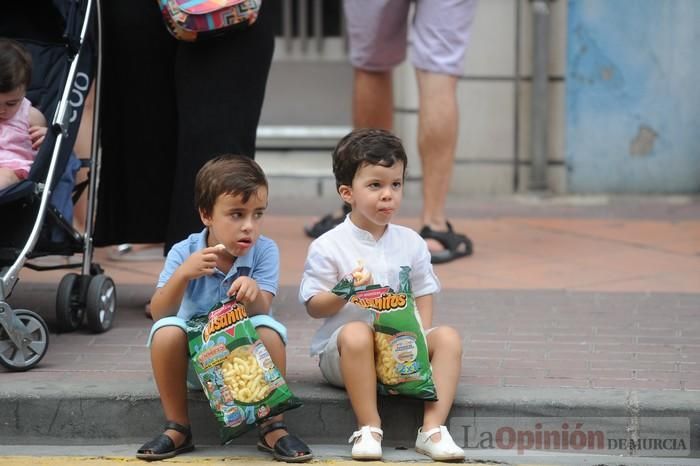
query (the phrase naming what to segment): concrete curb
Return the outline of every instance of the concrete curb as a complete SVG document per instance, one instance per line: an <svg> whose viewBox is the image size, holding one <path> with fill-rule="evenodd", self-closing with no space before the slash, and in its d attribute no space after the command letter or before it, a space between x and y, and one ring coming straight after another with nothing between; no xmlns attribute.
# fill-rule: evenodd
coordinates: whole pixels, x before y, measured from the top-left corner
<svg viewBox="0 0 700 466"><path fill-rule="evenodd" d="M163 420L159 398L152 383L125 383L104 387L98 384L82 385L73 381L51 383L50 387L21 382L3 388L0 394L0 444L52 444L81 445L139 443L151 438L162 428ZM677 417L690 419L692 456L700 456L700 399L695 393L654 391L495 388L462 386L451 413L450 426L456 441L464 445L462 422L484 418L592 418L611 418L610 422L619 425L621 419L627 420L630 437L641 419L659 417ZM315 383L299 382L291 385L294 393L304 401L304 407L287 413L286 418L291 430L309 442L321 444L341 444L347 441L355 422L346 394L341 390ZM380 410L387 443L411 447L422 416L422 403L416 400L393 398L380 398ZM218 442L218 428L203 393L190 393L190 413L197 443L215 446ZM235 440L234 444L250 444L255 441L255 432L250 432ZM674 434L661 426L654 431L654 435Z"/></svg>

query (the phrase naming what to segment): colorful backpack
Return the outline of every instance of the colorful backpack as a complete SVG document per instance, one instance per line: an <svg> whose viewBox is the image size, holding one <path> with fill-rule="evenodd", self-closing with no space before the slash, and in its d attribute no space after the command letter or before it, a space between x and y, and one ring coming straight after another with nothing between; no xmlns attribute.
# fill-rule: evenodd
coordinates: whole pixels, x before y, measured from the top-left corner
<svg viewBox="0 0 700 466"><path fill-rule="evenodd" d="M256 21L260 8L262 0L158 0L167 29L176 39L191 42L219 35L231 29L252 24Z"/></svg>

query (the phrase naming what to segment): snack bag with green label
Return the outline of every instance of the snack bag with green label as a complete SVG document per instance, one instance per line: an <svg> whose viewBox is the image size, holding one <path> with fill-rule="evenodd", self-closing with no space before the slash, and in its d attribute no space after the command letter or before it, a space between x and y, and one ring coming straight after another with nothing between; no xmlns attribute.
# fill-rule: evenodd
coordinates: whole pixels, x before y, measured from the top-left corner
<svg viewBox="0 0 700 466"><path fill-rule="evenodd" d="M300 407L302 403L291 392L258 335L246 312L245 307L233 298L215 305L206 316L196 317L187 323L190 356L196 373L203 387L212 409L221 426L221 440L225 443L253 428L260 421L290 409Z"/></svg>
<svg viewBox="0 0 700 466"><path fill-rule="evenodd" d="M422 326L409 281L410 267L402 266L399 274L400 286L397 292L387 286L375 285L355 287L351 276L340 281L332 292L373 313L373 322L375 342L375 363L379 394L403 395L424 400L436 401L437 396L432 377L432 373L424 330Z"/></svg>

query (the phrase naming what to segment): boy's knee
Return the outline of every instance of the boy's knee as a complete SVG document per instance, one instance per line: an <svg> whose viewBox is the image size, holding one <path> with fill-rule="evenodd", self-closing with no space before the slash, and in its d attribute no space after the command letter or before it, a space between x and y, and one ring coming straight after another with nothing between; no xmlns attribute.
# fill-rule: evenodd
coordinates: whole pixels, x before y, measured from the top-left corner
<svg viewBox="0 0 700 466"><path fill-rule="evenodd" d="M363 350L374 345L374 339L372 330L366 322L351 322L344 325L338 335L338 346L340 350L344 349L349 350Z"/></svg>
<svg viewBox="0 0 700 466"><path fill-rule="evenodd" d="M428 336L429 341L434 345L438 345L442 348L461 354L462 352L462 340L461 336L456 329L448 326L440 326L431 331Z"/></svg>
<svg viewBox="0 0 700 466"><path fill-rule="evenodd" d="M273 346L278 346L284 348L284 341L279 333L275 330L269 327L261 326L256 327L256 331L263 343L266 347Z"/></svg>
<svg viewBox="0 0 700 466"><path fill-rule="evenodd" d="M165 326L156 330L152 337L151 344L151 349L163 347L167 347L180 346L187 347L187 338L185 332L180 327L174 326Z"/></svg>

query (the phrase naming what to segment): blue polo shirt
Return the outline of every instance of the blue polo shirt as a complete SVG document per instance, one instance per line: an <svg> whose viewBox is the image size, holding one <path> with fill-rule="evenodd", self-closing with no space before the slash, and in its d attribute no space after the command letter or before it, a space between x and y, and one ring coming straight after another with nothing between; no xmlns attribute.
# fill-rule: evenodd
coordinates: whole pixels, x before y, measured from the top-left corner
<svg viewBox="0 0 700 466"><path fill-rule="evenodd" d="M215 268L214 274L203 276L188 283L177 317L188 320L198 315L206 315L213 305L227 298L227 292L234 280L240 276L248 276L254 279L261 290L267 291L275 295L278 289L279 279L279 250L275 242L271 239L261 235L246 255L237 258L227 275ZM191 235L184 240L174 245L167 255L163 269L159 277L157 288L163 287L178 267L193 253L207 247L206 241L208 233L206 228L202 231Z"/></svg>

